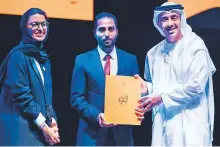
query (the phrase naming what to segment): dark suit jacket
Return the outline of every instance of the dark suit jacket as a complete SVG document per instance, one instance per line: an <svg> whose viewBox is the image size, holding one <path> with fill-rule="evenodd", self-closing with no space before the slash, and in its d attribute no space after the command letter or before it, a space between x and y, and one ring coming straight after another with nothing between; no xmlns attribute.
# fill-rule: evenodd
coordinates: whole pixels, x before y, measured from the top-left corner
<svg viewBox="0 0 220 147"><path fill-rule="evenodd" d="M9 59L7 66L7 71L6 78L1 91L0 100L0 145L11 145L9 146L17 145L22 146L29 145L27 146L40 145L44 145L45 143L41 130L34 124L33 120L37 118L40 112L46 117L46 104L51 105L52 103L52 84L50 66L49 59L44 65L45 69L46 69L45 73L46 77L44 86L41 78L33 57L26 56L21 51L17 51L12 53ZM56 118L54 110L51 115Z"/></svg>
<svg viewBox="0 0 220 147"><path fill-rule="evenodd" d="M80 115L79 125L77 137L77 145L103 145L104 140L106 139L106 135L109 128L101 128L97 122L97 118L100 113L104 111L104 105L105 83L105 77L99 54L97 49L88 52L77 56L76 58L75 65L72 76L71 97L71 105ZM139 73L137 60L136 56L119 49L116 49L117 56L118 60L118 70L117 75L121 75L132 76ZM117 145L133 145L132 126L120 125L112 128L113 135Z"/></svg>

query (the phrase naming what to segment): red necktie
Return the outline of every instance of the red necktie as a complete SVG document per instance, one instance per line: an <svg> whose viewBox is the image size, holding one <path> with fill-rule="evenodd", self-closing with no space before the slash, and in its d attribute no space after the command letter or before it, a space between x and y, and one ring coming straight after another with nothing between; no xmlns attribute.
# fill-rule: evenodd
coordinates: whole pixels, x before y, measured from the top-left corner
<svg viewBox="0 0 220 147"><path fill-rule="evenodd" d="M104 58L104 59L106 62L104 66L104 71L105 75L110 75L110 62L111 56L110 55L106 55Z"/></svg>

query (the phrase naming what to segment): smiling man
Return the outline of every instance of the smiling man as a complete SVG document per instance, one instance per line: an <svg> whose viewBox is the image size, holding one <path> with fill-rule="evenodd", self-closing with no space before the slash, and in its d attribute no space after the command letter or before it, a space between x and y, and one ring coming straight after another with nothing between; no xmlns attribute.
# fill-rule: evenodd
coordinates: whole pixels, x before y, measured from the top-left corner
<svg viewBox="0 0 220 147"><path fill-rule="evenodd" d="M72 76L71 97L71 106L78 112L80 116L79 127L77 137L77 146L121 146L129 146L133 145L132 128L131 126L123 125L117 125L107 122L106 123L104 112L105 83L105 75L118 75L133 76L139 72L137 60L136 56L135 56L116 47L115 45L118 35L117 20L113 14L103 12L97 15L94 22L94 36L96 39L98 44L97 48L83 54L77 56Z"/></svg>
<svg viewBox="0 0 220 147"><path fill-rule="evenodd" d="M165 39L151 49L147 54L145 66L145 78L147 82L143 81L142 84L142 92L148 95L140 101L140 107L143 107L144 113L153 109L153 123L152 146L208 146L212 145L212 141L214 118L214 101L213 92L212 75L216 70L203 40L193 32L190 26L186 23L186 19L181 5L171 2L167 2L156 8L154 12L154 17L153 21L155 26L165 38ZM135 77L140 78L137 74Z"/></svg>

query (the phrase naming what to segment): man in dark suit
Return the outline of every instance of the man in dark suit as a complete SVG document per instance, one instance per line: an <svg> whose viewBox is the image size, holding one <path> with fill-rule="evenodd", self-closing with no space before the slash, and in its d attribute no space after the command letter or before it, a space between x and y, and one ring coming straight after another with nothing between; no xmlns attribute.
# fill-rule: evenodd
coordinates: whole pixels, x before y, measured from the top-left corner
<svg viewBox="0 0 220 147"><path fill-rule="evenodd" d="M133 146L132 127L127 125L116 125L105 121L104 110L105 81L105 75L119 75L132 76L139 73L137 60L136 56L117 48L115 45L117 39L118 33L117 24L117 20L113 14L103 12L97 15L94 22L94 36L96 39L98 44L97 48L83 54L78 55L75 61L75 65L72 76L71 95L71 106L80 114L80 118L76 145L83 146L89 145L94 146L100 146L105 145L114 146L112 145Z"/></svg>

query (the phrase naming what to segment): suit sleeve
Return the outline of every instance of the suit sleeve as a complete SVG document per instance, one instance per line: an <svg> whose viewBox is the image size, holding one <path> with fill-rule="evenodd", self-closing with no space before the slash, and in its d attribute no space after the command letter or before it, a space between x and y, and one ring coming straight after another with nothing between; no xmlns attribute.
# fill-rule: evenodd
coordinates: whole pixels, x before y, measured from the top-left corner
<svg viewBox="0 0 220 147"><path fill-rule="evenodd" d="M50 88L51 94L52 103L51 112L52 117L57 121L58 121L57 118L56 112L53 105L53 94L52 83L51 70L51 62L52 61L48 60L48 65L49 73L51 84Z"/></svg>
<svg viewBox="0 0 220 147"><path fill-rule="evenodd" d="M20 52L16 52L12 54L8 62L7 68L7 72L6 79L5 83L8 89L11 94L13 101L16 107L17 108L18 108L24 116L29 118L32 119L36 119L38 116L41 110L40 105L37 104L32 95L31 88L29 82L29 76L27 70L28 67L27 66L25 59L24 54Z"/></svg>
<svg viewBox="0 0 220 147"><path fill-rule="evenodd" d="M57 117L54 107L52 105L52 111L51 109L52 113L52 117L57 121L58 121L57 118Z"/></svg>
<svg viewBox="0 0 220 147"><path fill-rule="evenodd" d="M133 65L132 63L133 67L133 75L138 74L139 74L139 70L137 58L138 57L134 56Z"/></svg>
<svg viewBox="0 0 220 147"><path fill-rule="evenodd" d="M97 109L97 108L88 103L86 96L87 94L87 84L86 73L84 69L84 67L80 60L80 56L77 56L76 59L74 69L72 74L71 93L70 104L71 102L71 107L75 109L80 115L83 118L90 121L90 122L95 123L97 122L97 119L98 115L102 112Z"/></svg>

